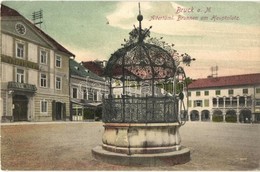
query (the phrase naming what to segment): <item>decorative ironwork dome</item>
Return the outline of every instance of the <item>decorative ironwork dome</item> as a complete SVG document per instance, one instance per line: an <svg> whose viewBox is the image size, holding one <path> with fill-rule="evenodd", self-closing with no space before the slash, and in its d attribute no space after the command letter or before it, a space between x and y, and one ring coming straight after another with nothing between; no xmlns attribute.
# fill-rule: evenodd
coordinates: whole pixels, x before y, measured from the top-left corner
<svg viewBox="0 0 260 172"><path fill-rule="evenodd" d="M106 66L104 75L110 79L110 92L108 98L103 100L103 121L106 122L178 122L178 111L180 111L178 100L183 100L184 96L183 91L187 91L185 80L186 77L183 68L178 65L182 62L189 66L192 59L187 53L180 55L177 51L173 49L174 44L168 44L163 41L161 36L159 39L150 37L150 30L152 26L147 29L142 29L141 21L144 20L139 7L139 15L136 17L139 22L139 27L133 29L129 34L130 35L128 40L124 39L125 43L117 51L112 54ZM139 87L141 92L140 96L133 96L128 94L127 87L134 87L133 85ZM113 97L113 91L118 88L122 89L122 95L119 97ZM113 86L112 81L119 81L122 85ZM160 85L167 85L172 84L167 90ZM178 93L176 90L177 86L179 89Z"/></svg>
<svg viewBox="0 0 260 172"><path fill-rule="evenodd" d="M129 34L130 35L129 40L125 40L125 44L122 44L123 48L118 49L115 53L112 54L108 62L105 72L108 77L111 77L122 81L128 77L128 80L166 80L174 76L178 64L177 63L176 59L173 58L177 51L173 50L170 45L167 45L163 42L155 38L150 38L150 30L152 27L143 30L141 27L142 16L140 13L137 18L139 22L139 27L132 30Z"/></svg>

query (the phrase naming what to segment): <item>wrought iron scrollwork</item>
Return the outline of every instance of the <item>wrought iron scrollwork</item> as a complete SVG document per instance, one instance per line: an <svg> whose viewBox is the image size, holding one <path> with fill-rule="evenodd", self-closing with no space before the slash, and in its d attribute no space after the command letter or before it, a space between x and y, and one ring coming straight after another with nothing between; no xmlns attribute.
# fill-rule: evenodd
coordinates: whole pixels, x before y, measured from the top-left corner
<svg viewBox="0 0 260 172"><path fill-rule="evenodd" d="M107 64L104 72L104 76L108 77L110 81L110 90L109 97L103 100L103 122L110 122L135 123L139 122L150 123L156 122L160 123L171 122L179 122L181 126L185 123L186 115L186 108L184 102L187 90L186 77L183 68L178 65L182 62L188 66L193 59L187 54L179 54L174 48L174 44L167 44L162 37L158 39L149 36L151 27L147 29L142 29L141 21L144 19L139 10L139 14L137 18L139 22L139 27L135 27L129 34L129 39L124 39L123 47L120 48L112 54ZM128 94L126 89L129 87L129 81L134 81L139 84L139 89L141 92L137 98ZM112 81L114 80L120 81L122 90L121 96L117 97L113 97L113 91L120 87L113 87ZM171 90L167 90L159 86L162 85L171 85Z"/></svg>
<svg viewBox="0 0 260 172"><path fill-rule="evenodd" d="M187 107L184 106L188 104L188 93L187 80L186 75L183 68L179 66L177 69L175 77L174 76L175 82L174 80L175 86L175 93L178 100L178 113L177 111L178 117L178 121L180 125L184 125L187 120L187 111L188 113ZM185 99L187 102L185 103Z"/></svg>
<svg viewBox="0 0 260 172"><path fill-rule="evenodd" d="M103 99L103 122L107 122L111 123L115 122L120 123L128 122L126 123L157 123L174 122L178 122L177 115L178 108L176 105L176 98L167 96L163 97L145 97L139 97L117 98ZM125 100L125 104L121 103ZM123 109L125 113L123 116Z"/></svg>

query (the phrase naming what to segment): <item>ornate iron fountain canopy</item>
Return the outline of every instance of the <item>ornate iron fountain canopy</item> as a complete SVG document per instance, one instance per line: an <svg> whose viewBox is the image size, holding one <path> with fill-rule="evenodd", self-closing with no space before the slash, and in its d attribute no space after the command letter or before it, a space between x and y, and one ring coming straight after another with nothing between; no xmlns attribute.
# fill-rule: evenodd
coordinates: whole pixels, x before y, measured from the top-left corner
<svg viewBox="0 0 260 172"><path fill-rule="evenodd" d="M178 64L178 60L173 58L176 54L176 51L171 46L160 40L156 38L150 38L150 31L151 27L148 29L142 29L141 22L143 18L140 12L137 18L139 22L139 28L134 27L134 29L128 34L130 35L128 40L124 40L125 42L122 47L112 54L107 64L105 71L106 76L121 80L125 79L126 76L128 76L128 80L156 80L167 79L173 77L175 73Z"/></svg>
<svg viewBox="0 0 260 172"><path fill-rule="evenodd" d="M177 115L179 110L178 101L183 99L183 93L181 96L177 95L175 91L171 92L173 94L159 97L155 92L157 87L156 83L166 82L171 81L174 89L178 83L185 85L185 74L183 69L179 65L181 61L187 65L189 65L192 59L188 54L180 54L173 48L175 44L168 44L162 40L164 38L156 38L150 37L150 32L151 26L147 29L142 29L142 23L143 17L140 10L140 3L139 5L139 15L136 17L139 22L139 27L133 29L129 34L129 39L125 41L122 48L120 48L112 54L106 66L104 74L106 77L110 78L110 96L103 101L103 121L106 122L178 122L178 117ZM148 82L151 88L151 94L137 97L132 97L126 94L126 81ZM118 98L113 97L113 88L111 83L113 79L122 81L122 96ZM179 79L181 75L183 79ZM185 86L182 86L183 91Z"/></svg>

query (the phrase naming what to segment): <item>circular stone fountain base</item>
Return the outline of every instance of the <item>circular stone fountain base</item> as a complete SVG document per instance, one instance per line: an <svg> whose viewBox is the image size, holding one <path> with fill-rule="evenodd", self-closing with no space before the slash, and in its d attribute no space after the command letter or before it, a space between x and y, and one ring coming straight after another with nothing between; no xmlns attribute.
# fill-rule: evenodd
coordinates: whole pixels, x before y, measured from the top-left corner
<svg viewBox="0 0 260 172"><path fill-rule="evenodd" d="M161 153L147 154L136 154L130 155L112 152L103 149L102 146L98 146L92 149L92 155L93 155L95 159L102 161L106 163L114 164L119 165L125 165L129 166L133 165L138 166L170 166L178 164L182 164L188 162L190 159L190 151L188 148L182 147L177 151Z"/></svg>
<svg viewBox="0 0 260 172"><path fill-rule="evenodd" d="M113 164L126 165L138 165L147 166L172 165L179 164L188 162L190 159L190 150L180 145L181 140L179 132L180 125L176 123L121 123L104 123L104 132L102 140L103 143L102 146L95 147L92 151L94 158L101 161Z"/></svg>

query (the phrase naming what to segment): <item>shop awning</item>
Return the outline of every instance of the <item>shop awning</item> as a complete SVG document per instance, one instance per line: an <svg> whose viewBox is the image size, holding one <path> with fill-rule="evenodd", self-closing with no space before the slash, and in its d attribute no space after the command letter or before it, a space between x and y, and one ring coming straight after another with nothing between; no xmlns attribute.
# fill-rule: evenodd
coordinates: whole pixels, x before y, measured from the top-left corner
<svg viewBox="0 0 260 172"><path fill-rule="evenodd" d="M82 100L75 99L71 100L72 103L86 107L101 107L102 106L102 102L91 102L86 100Z"/></svg>

